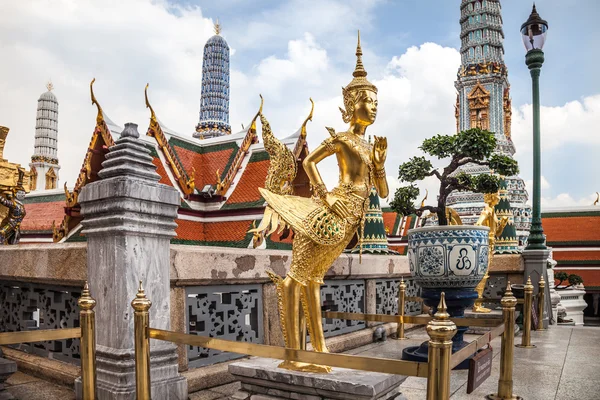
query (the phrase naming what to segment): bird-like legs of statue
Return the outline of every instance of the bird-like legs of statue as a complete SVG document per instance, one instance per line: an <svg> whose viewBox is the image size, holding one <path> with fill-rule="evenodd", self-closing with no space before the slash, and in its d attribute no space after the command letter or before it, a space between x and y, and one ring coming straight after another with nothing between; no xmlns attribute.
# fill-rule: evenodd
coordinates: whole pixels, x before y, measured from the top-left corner
<svg viewBox="0 0 600 400"><path fill-rule="evenodd" d="M306 307L303 312L307 319L311 341L314 349L319 352L328 352L325 343L322 326L320 302L320 284L314 282L310 282L305 286L288 276L284 279L276 282L279 301L280 314L283 334L284 334L285 346L292 349L301 349L302 338L301 337L303 330L300 325L302 320L300 307L301 301L305 301ZM331 371L331 367L293 361L284 361L278 367L296 371L309 372L326 373Z"/></svg>
<svg viewBox="0 0 600 400"><path fill-rule="evenodd" d="M480 313L490 313L491 309L482 306L483 300L483 294L486 284L487 281L489 277L488 272L486 272L486 273L480 282L475 289L478 294L478 298L475 302L473 306L473 312Z"/></svg>

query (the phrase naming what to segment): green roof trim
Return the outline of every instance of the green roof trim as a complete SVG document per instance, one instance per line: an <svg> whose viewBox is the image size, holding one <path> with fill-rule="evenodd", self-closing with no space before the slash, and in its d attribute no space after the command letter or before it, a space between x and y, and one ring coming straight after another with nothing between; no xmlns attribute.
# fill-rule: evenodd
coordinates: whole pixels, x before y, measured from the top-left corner
<svg viewBox="0 0 600 400"><path fill-rule="evenodd" d="M203 154L220 151L231 149L236 150L240 148L235 141L206 146L200 146L172 137L171 137L168 142L172 147L175 146L200 154Z"/></svg>
<svg viewBox="0 0 600 400"><path fill-rule="evenodd" d="M574 212L552 212L542 213L542 218L556 218L577 217L588 217L592 216L596 217L600 217L600 210L596 211Z"/></svg>
<svg viewBox="0 0 600 400"><path fill-rule="evenodd" d="M65 193L62 193L58 194L41 196L29 197L26 196L24 200L24 204L48 203L53 202L64 201L62 202L66 201Z"/></svg>
<svg viewBox="0 0 600 400"><path fill-rule="evenodd" d="M79 242L87 242L87 237L81 234L82 229L83 231L83 227L80 223L75 229L75 233L74 231L65 241L66 243Z"/></svg>
<svg viewBox="0 0 600 400"><path fill-rule="evenodd" d="M257 162L262 161L268 160L270 159L269 154L265 151L257 151L253 152L249 160L249 163Z"/></svg>
<svg viewBox="0 0 600 400"><path fill-rule="evenodd" d="M246 209L244 208L256 208L263 207L265 202L265 200L261 197L260 199L255 201L247 202L224 204L221 208L221 210Z"/></svg>
<svg viewBox="0 0 600 400"><path fill-rule="evenodd" d="M157 151L156 150L155 146L154 146L150 144L144 143L145 147L150 151L150 155L154 158L158 158L160 159Z"/></svg>
<svg viewBox="0 0 600 400"><path fill-rule="evenodd" d="M573 245L580 246L600 246L600 241L558 241L554 242L550 241L546 243L549 246L575 246Z"/></svg>

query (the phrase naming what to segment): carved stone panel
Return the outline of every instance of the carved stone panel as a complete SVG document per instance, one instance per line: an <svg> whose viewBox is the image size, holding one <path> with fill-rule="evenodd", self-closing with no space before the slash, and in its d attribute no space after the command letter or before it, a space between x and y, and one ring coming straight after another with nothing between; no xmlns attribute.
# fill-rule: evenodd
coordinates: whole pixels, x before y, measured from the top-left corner
<svg viewBox="0 0 600 400"><path fill-rule="evenodd" d="M326 311L340 312L361 313L365 312L365 280L343 280L337 281L331 280L324 283L321 288L322 309ZM323 318L323 328L325 337L331 337L351 332L365 328L367 324L363 321L355 321Z"/></svg>
<svg viewBox="0 0 600 400"><path fill-rule="evenodd" d="M376 281L376 310L377 314L383 314L394 315L398 313L398 292L400 280L394 279L381 279ZM405 315L418 315L422 313L422 307L421 302L407 301L405 304ZM415 297L420 296L421 291L412 278L405 279L407 297Z"/></svg>
<svg viewBox="0 0 600 400"><path fill-rule="evenodd" d="M53 286L38 284L15 282L0 282L0 332L8 332L79 327L79 309L77 303L81 293L80 288ZM27 352L76 364L80 364L80 344L79 339L65 339L67 340L48 341L16 345L14 348Z"/></svg>
<svg viewBox="0 0 600 400"><path fill-rule="evenodd" d="M195 286L186 288L186 300L188 333L229 340L256 343L264 343L263 324L262 285L224 285L222 286ZM194 368L213 364L245 356L199 347L188 346L188 353L189 367Z"/></svg>

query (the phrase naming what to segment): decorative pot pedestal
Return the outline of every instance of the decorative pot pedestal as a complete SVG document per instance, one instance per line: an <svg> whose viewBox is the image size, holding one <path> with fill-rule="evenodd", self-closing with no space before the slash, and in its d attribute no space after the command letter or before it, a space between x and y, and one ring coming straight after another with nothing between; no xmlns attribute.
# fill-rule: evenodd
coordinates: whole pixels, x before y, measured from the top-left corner
<svg viewBox="0 0 600 400"><path fill-rule="evenodd" d="M407 377L398 375L368 372L334 367L331 373L325 374L300 372L277 368L282 361L278 360L261 358L252 358L248 360L235 363L229 365L229 373L241 382L242 388L231 397L237 400L251 400L255 399L266 400L288 399L309 400L341 399L366 400L390 400L403 398L397 388Z"/></svg>
<svg viewBox="0 0 600 400"><path fill-rule="evenodd" d="M473 290L469 291L462 289L444 289L445 297L448 309L451 319L464 317L465 309L472 306L479 295ZM413 346L403 349L402 356L403 360L423 362L428 362L428 341L424 341L420 346ZM437 310L441 295L441 291L437 290L422 289L422 297L426 305L432 308L434 315ZM452 351L453 353L465 347L468 343L464 341L463 336L469 327L458 327L456 335L452 339ZM469 358L468 358L454 369L469 369Z"/></svg>
<svg viewBox="0 0 600 400"><path fill-rule="evenodd" d="M487 271L489 251L489 227L461 225L460 226L432 226L413 229L408 232L408 257L411 274L414 280L422 289L422 297L426 305L436 311L441 297L441 293L444 292L450 318L459 318L464 316L465 309L473 305L478 296L475 288ZM428 356L428 342L424 342L421 346L409 347L403 350L402 360L427 362ZM459 327L456 334L452 339L452 349L454 353L468 344L462 339L467 327ZM455 368L459 369L467 369L469 364L468 359Z"/></svg>

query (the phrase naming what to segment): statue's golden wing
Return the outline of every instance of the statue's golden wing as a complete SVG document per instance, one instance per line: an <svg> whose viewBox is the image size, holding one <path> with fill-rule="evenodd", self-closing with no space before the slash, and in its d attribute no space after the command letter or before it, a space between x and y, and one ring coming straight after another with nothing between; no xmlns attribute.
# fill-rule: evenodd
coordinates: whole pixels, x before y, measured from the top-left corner
<svg viewBox="0 0 600 400"><path fill-rule="evenodd" d="M269 155L270 159L270 165L267 172L267 176L265 182L265 188L271 192L276 194L285 195L293 194L293 182L297 173L297 163L296 158L290 149L273 135L271 128L269 123L261 112L260 117L262 125L262 136L265 149Z"/></svg>

